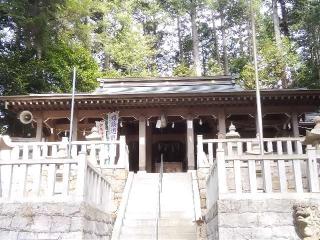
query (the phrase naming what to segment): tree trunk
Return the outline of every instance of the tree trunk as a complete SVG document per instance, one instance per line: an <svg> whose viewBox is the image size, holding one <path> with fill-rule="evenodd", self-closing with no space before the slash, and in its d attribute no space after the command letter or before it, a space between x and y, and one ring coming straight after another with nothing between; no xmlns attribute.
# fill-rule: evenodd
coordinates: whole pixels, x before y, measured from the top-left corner
<svg viewBox="0 0 320 240"><path fill-rule="evenodd" d="M247 51L249 58L251 61L252 62L253 62L253 58L252 45L253 45L252 42L252 35L251 24L249 20L246 27L247 27L247 34L248 32L247 39Z"/></svg>
<svg viewBox="0 0 320 240"><path fill-rule="evenodd" d="M193 48L193 59L195 72L196 76L201 76L201 65L199 53L199 40L196 22L196 5L193 3L191 7L190 15L191 19L192 38Z"/></svg>
<svg viewBox="0 0 320 240"><path fill-rule="evenodd" d="M22 33L21 27L17 26L17 29L15 35L15 44L18 50L19 49L20 51L21 47Z"/></svg>
<svg viewBox="0 0 320 240"><path fill-rule="evenodd" d="M220 61L219 46L217 31L215 20L216 20L214 13L213 11L212 13L212 20L213 26L212 30L214 31L212 31L214 42L214 50L215 56L214 56L218 64L219 65L220 65Z"/></svg>
<svg viewBox="0 0 320 240"><path fill-rule="evenodd" d="M285 0L279 0L280 5L281 9L282 19L281 27L282 25L282 30L285 36L289 37L289 33L288 20L287 11L285 3Z"/></svg>
<svg viewBox="0 0 320 240"><path fill-rule="evenodd" d="M238 34L239 36L239 47L240 55L242 55L243 57L244 53L244 49L243 34L243 30L241 26L240 25Z"/></svg>
<svg viewBox="0 0 320 240"><path fill-rule="evenodd" d="M275 38L276 43L279 49L281 48L281 43L280 26L278 13L277 0L272 0L272 15L274 28Z"/></svg>
<svg viewBox="0 0 320 240"><path fill-rule="evenodd" d="M178 57L178 61L181 63L183 59L183 48L182 43L181 28L180 16L178 14L177 19L177 23L178 39L179 48Z"/></svg>
<svg viewBox="0 0 320 240"><path fill-rule="evenodd" d="M224 71L224 75L229 75L229 66L228 61L227 44L227 40L225 34L225 17L223 11L223 10L220 11L221 25L221 33L222 37L223 53L223 59Z"/></svg>
<svg viewBox="0 0 320 240"><path fill-rule="evenodd" d="M280 26L278 13L277 0L272 0L272 12L274 28L275 38L276 44L278 49L281 54L282 52L282 43L280 30ZM287 88L288 86L288 81L286 73L285 68L283 68L281 74L281 82L282 88Z"/></svg>

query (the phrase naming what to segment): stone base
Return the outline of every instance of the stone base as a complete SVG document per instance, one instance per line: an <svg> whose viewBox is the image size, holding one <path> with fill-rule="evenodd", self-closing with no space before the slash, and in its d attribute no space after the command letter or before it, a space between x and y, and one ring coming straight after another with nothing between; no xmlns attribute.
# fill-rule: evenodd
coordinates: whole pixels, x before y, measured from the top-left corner
<svg viewBox="0 0 320 240"><path fill-rule="evenodd" d="M57 239L72 240L97 239L99 240L110 239L112 234L113 224L111 216L83 202L81 203L0 203L0 239L35 240L44 240Z"/></svg>
<svg viewBox="0 0 320 240"><path fill-rule="evenodd" d="M301 202L306 203L320 204L320 200L318 199L301 200L275 199L266 199L262 200L218 200L209 210L206 215L207 231L208 240L228 240L232 239L243 240L259 240L266 239L299 240L300 238L295 226L294 211L294 205L298 204Z"/></svg>
<svg viewBox="0 0 320 240"><path fill-rule="evenodd" d="M206 181L210 168L208 167L199 167L197 170L197 176L199 191L202 216L206 216L205 215L207 211L206 206ZM206 232L207 232L206 222L204 221L200 223L198 223L197 233L198 233L197 239L200 240L206 240L207 238Z"/></svg>
<svg viewBox="0 0 320 240"><path fill-rule="evenodd" d="M111 185L112 190L113 194L112 199L112 209L114 221L116 218L117 212L121 202L122 198L123 191L127 180L128 175L128 171L124 169L110 168L103 168L102 171L103 175L104 175Z"/></svg>

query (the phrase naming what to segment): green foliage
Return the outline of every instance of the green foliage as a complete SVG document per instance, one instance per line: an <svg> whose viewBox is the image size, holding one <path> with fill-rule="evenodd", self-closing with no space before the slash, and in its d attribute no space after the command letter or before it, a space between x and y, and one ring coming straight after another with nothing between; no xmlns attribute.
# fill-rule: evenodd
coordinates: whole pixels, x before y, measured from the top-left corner
<svg viewBox="0 0 320 240"><path fill-rule="evenodd" d="M195 73L193 68L189 66L184 62L181 63L175 67L173 72L173 76L177 76L181 77L188 76L195 76Z"/></svg>
<svg viewBox="0 0 320 240"><path fill-rule="evenodd" d="M142 71L146 69L150 63L150 58L153 54L153 51L149 48L151 40L146 38L140 34L139 29L135 30L131 28L122 31L118 33L115 37L108 42L105 48L107 53L109 53L113 61L117 64L119 69L125 73L129 74Z"/></svg>
<svg viewBox="0 0 320 240"><path fill-rule="evenodd" d="M208 67L207 74L208 76L223 75L223 70L220 64L216 63L218 62L212 59L210 59L208 63Z"/></svg>
<svg viewBox="0 0 320 240"><path fill-rule="evenodd" d="M110 70L102 72L100 77L103 78L114 78L131 77L158 77L158 75L156 71L151 71L147 70L141 71L132 72L129 74L119 71L112 69L110 69Z"/></svg>
<svg viewBox="0 0 320 240"><path fill-rule="evenodd" d="M253 64L249 63L247 63L243 68L240 74L240 78L238 80L238 84L244 88L247 89L255 89L255 72Z"/></svg>
<svg viewBox="0 0 320 240"><path fill-rule="evenodd" d="M70 46L62 42L60 42L50 47L46 61L48 74L49 76L48 80L51 84L51 88L50 91L59 92L70 92L72 85L72 77L73 67L76 67L77 90L83 92L87 92L92 90L97 87L97 83L96 79L98 76L98 66L92 57L89 50L79 45Z"/></svg>
<svg viewBox="0 0 320 240"><path fill-rule="evenodd" d="M316 0L310 1L297 0L293 2L292 10L288 13L291 20L291 24L290 29L295 33L292 38L297 43L299 51L304 61L300 70L299 71L298 78L301 82L297 83L298 86L302 86L301 85L313 88L319 87L320 83L320 23L319 18L320 6L320 2Z"/></svg>
<svg viewBox="0 0 320 240"><path fill-rule="evenodd" d="M194 41L191 31L191 21L190 14L192 9L197 11L196 25L199 35L199 47L202 65L206 75L223 74L222 63L229 63L230 72L240 76L239 83L245 88L253 88L252 43L249 2L245 0L219 0L215 1L203 0L189 0L185 1L171 0L112 0L3 0L0 4L0 94L21 94L51 92L69 92L71 87L71 77L73 66L77 66L77 91L90 91L96 87L96 76L111 77L138 77L163 75L192 76L196 73L192 70ZM319 18L320 2L315 0L310 1L296 0L285 1L287 20L280 13L280 27L286 24L290 33L281 33L281 44L277 46L274 41L274 24L269 1L253 0L253 9L256 15L259 76L263 87L270 88L278 88L281 81L287 81L284 87L302 87L315 88L320 87L320 23ZM225 36L222 40L223 30L225 30ZM221 26L222 17L225 23Z"/></svg>
<svg viewBox="0 0 320 240"><path fill-rule="evenodd" d="M44 92L48 91L48 86L44 80L44 75L42 71L45 67L44 61L34 58L34 52L29 50L22 50L8 53L7 55L1 56L0 61L0 68L1 90L1 94L7 95L18 94L26 94L30 92L38 93L39 92L44 91Z"/></svg>
<svg viewBox="0 0 320 240"><path fill-rule="evenodd" d="M283 76L293 72L298 66L299 59L297 55L293 50L291 44L289 40L284 38L282 42L281 51L279 49L273 41L269 39L266 39L260 43L260 53L261 59L259 63L260 71L259 73L264 87L275 87L279 86L279 81L287 76Z"/></svg>
<svg viewBox="0 0 320 240"><path fill-rule="evenodd" d="M98 68L97 64L92 57L89 51L79 46L70 47L64 43L58 42L46 50L46 55L39 59L34 57L34 51L27 50L11 52L7 55L0 58L0 73L2 94L7 95L11 95L33 93L58 92L70 92L72 80L72 70L74 66L77 68L77 90L82 91L88 91L93 90L96 86L96 78L98 75Z"/></svg>

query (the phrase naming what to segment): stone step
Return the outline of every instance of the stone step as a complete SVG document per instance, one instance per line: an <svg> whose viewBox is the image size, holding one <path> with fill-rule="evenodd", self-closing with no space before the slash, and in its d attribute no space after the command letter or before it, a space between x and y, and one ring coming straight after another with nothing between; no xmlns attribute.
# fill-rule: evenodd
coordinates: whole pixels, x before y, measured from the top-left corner
<svg viewBox="0 0 320 240"><path fill-rule="evenodd" d="M150 199L148 198L152 199L156 197L158 197L158 192L148 191L148 189L146 189L143 193L142 189L141 191L131 191L130 194L129 199L132 198L137 198L143 196L144 199ZM146 190L149 193L147 194L146 195Z"/></svg>
<svg viewBox="0 0 320 240"><path fill-rule="evenodd" d="M186 219L193 219L194 217L194 212L192 211L187 211L189 212L183 211L175 211L165 212L161 211L161 218L169 218Z"/></svg>
<svg viewBox="0 0 320 240"><path fill-rule="evenodd" d="M139 227L140 226L152 226L154 227L156 223L156 220L154 219L131 219L125 218L123 221L123 226Z"/></svg>
<svg viewBox="0 0 320 240"><path fill-rule="evenodd" d="M141 216L139 215L148 216L157 216L158 212L155 210L152 211L148 210L142 210L144 209L139 210L133 209L128 209L130 210L126 211L125 215L126 217L128 216L132 217L130 216ZM139 219L138 217L135 218Z"/></svg>
<svg viewBox="0 0 320 240"><path fill-rule="evenodd" d="M196 228L194 227L190 227L186 228L185 226L160 226L158 230L158 231L160 235L175 236L179 236L181 237L187 235L191 235L196 234ZM126 234L135 235L139 235L150 234L150 235L154 234L156 230L156 226L155 225L153 226L138 226L140 227L132 226L123 226L121 232L121 233Z"/></svg>
<svg viewBox="0 0 320 240"><path fill-rule="evenodd" d="M125 219L138 220L152 220L156 219L156 218L158 214L156 213L139 213L137 214L125 214Z"/></svg>
<svg viewBox="0 0 320 240"><path fill-rule="evenodd" d="M161 218L159 222L160 226L183 226L187 228L196 226L195 225L195 224L192 220L182 219L181 219ZM123 224L125 226L155 226L156 222L156 220L154 219L124 219Z"/></svg>
<svg viewBox="0 0 320 240"><path fill-rule="evenodd" d="M133 198L129 198L127 207L136 205L138 206L147 207L158 205L158 198L150 198L144 199L142 200L136 197L131 197Z"/></svg>
<svg viewBox="0 0 320 240"><path fill-rule="evenodd" d="M188 193L182 193L178 195L173 192L171 193L164 192L160 193L161 197L163 200L170 199L174 200L178 199L183 201L182 202L186 200L187 201L193 200L192 199L192 195L191 191Z"/></svg>
<svg viewBox="0 0 320 240"><path fill-rule="evenodd" d="M158 236L158 240L196 240L197 238L197 234L193 233L189 234L175 234L171 233L171 234L159 232ZM147 239L149 240L156 239L156 233L154 230L154 233L135 234L129 233L122 233L120 236L119 240L142 240Z"/></svg>
<svg viewBox="0 0 320 240"><path fill-rule="evenodd" d="M184 219L188 219L192 220L194 217L194 210L192 209L184 211L179 211L175 210L169 211L163 211L163 209L161 209L161 214L160 212L161 218L167 218ZM130 219L128 218L135 219L152 219L156 217L158 213L156 210L152 211L141 211L133 209L131 210L129 209L125 214L125 218Z"/></svg>
<svg viewBox="0 0 320 240"><path fill-rule="evenodd" d="M160 208L161 209L161 213L172 212L186 212L192 214L190 213L194 213L193 205L191 205L188 207L179 207L165 206L161 205Z"/></svg>
<svg viewBox="0 0 320 240"><path fill-rule="evenodd" d="M158 240L196 240L197 238L198 237L193 235L181 237L166 236L164 235L165 236L160 236L159 235ZM155 235L149 236L144 236L138 235L140 236L133 236L135 237L128 235L121 235L119 239L120 240L131 240L135 239L148 240L156 239Z"/></svg>
<svg viewBox="0 0 320 240"><path fill-rule="evenodd" d="M192 185L190 173L164 173L163 178L162 193L160 194L161 202L161 218L159 221L159 239L166 240L193 240L197 238L196 225L193 221L194 219L194 211ZM156 219L158 215L157 209L158 205L158 192L159 174L140 173L135 175L130 193L121 231L120 239L124 240L129 239L156 239Z"/></svg>
<svg viewBox="0 0 320 240"><path fill-rule="evenodd" d="M121 233L123 234L120 234L119 240L136 240L134 239L141 240L149 240L156 239L155 233L151 234L146 234L136 235L132 235L125 233Z"/></svg>

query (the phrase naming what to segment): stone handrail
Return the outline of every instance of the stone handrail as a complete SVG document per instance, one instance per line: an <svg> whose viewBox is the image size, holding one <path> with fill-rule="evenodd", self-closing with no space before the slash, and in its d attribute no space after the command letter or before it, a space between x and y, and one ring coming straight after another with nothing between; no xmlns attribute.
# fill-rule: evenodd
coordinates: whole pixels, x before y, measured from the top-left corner
<svg viewBox="0 0 320 240"><path fill-rule="evenodd" d="M320 156L317 153L316 148L308 145L306 154L302 153L301 146L297 148L299 153L283 154L279 151L273 154L259 155L248 154L238 149L231 155L227 155L224 148L218 148L217 151L216 159L211 167L209 175L207 179L207 207L211 207L214 202L219 199L230 198L246 198L250 199L259 197L259 195L265 198L269 197L301 197L305 194L315 193L320 194L319 183L319 178L320 174L319 165Z"/></svg>
<svg viewBox="0 0 320 240"><path fill-rule="evenodd" d="M106 212L110 209L112 191L109 183L100 172L93 167L86 159L85 153L80 153L77 159L49 159L15 160L4 160L0 161L0 201L7 202L17 201L22 202L44 201L48 202L65 201L84 201Z"/></svg>
<svg viewBox="0 0 320 240"><path fill-rule="evenodd" d="M78 177L79 179L77 189L79 191L79 195L84 194L80 197L85 201L97 207L105 212L110 212L112 205L111 206L112 200L112 193L111 186L107 179L104 177L102 173L97 170L94 166L92 166L90 162L84 159L79 162L79 168L81 172L79 172Z"/></svg>
<svg viewBox="0 0 320 240"><path fill-rule="evenodd" d="M134 178L134 174L133 172L129 172L129 173L125 186L124 190L122 194L123 195L118 211L116 220L113 228L111 240L118 240L120 236L121 230L122 224L123 226L123 221L125 217L125 214L128 203L131 190L132 186L133 178Z"/></svg>
<svg viewBox="0 0 320 240"><path fill-rule="evenodd" d="M102 167L124 168L129 169L128 148L126 144L125 136L120 136L120 140L116 141L75 141L71 142L71 158L77 158L81 151L86 153L86 158L89 159L94 166L98 165ZM68 154L69 150L69 144L66 140L59 142L11 142L12 148L11 150L4 150L0 149L0 161L9 159L14 160L32 160L50 158L69 158ZM117 159L117 155L119 155Z"/></svg>

